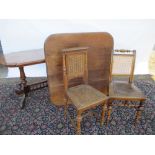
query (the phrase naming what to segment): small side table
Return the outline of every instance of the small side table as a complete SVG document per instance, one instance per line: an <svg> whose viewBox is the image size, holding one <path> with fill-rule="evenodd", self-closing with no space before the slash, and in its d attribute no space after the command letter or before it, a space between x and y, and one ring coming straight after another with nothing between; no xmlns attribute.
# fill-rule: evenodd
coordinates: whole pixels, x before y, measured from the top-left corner
<svg viewBox="0 0 155 155"><path fill-rule="evenodd" d="M29 85L26 79L26 76L24 71L24 67L27 66L38 64L45 63L44 52L44 50L42 49L34 49L36 50L23 51L11 53L3 55L0 55L0 64L1 64L7 67L18 67L20 72L20 77L21 81L17 90L16 88L16 94L21 95L23 95L22 106L21 108L23 109L25 106L25 100L29 92L32 91L46 87L47 87L47 81L48 80L37 83L34 83Z"/></svg>

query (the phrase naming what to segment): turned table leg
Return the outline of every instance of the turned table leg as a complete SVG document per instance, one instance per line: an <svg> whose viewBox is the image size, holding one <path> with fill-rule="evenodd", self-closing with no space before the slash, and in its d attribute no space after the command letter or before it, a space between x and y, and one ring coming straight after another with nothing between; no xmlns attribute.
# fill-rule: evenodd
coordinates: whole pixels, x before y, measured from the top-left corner
<svg viewBox="0 0 155 155"><path fill-rule="evenodd" d="M22 88L21 87L21 92L23 88L23 94L24 94L22 102L22 107L21 108L22 110L25 106L26 100L27 95L28 97L29 87L28 88L27 83L26 76L24 71L24 67L22 66L23 67L19 67L20 74L21 84L20 84Z"/></svg>
<svg viewBox="0 0 155 155"><path fill-rule="evenodd" d="M20 75L21 82L25 87L27 84L26 76L24 71L24 67L19 67Z"/></svg>
<svg viewBox="0 0 155 155"><path fill-rule="evenodd" d="M30 92L30 91L34 91L48 86L47 80L46 80L39 82L38 82L31 84L28 85L27 83L26 76L24 71L24 67L19 67L20 73L20 77L21 81L20 85L22 86L21 89L16 93L19 94L26 94Z"/></svg>
<svg viewBox="0 0 155 155"><path fill-rule="evenodd" d="M15 92L16 92L16 94L20 95L25 94L25 91L24 91L27 85L27 83L26 76L24 71L24 67L19 67L20 75L20 81L19 88L17 88Z"/></svg>
<svg viewBox="0 0 155 155"><path fill-rule="evenodd" d="M25 107L26 100L26 96L27 97L29 92L32 91L34 91L48 86L47 81L47 80L41 82L35 83L28 85L27 83L26 76L24 70L24 66L19 66L20 75L20 79L21 81L19 85L19 88L15 90L16 94L21 95L23 95L23 99L21 104L22 104L21 110L22 109Z"/></svg>

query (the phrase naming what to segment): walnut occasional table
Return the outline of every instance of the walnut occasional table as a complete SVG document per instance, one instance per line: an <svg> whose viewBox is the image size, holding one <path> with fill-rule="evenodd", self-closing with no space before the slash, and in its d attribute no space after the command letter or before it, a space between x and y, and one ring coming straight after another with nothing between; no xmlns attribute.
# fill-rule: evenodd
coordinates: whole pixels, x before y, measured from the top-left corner
<svg viewBox="0 0 155 155"><path fill-rule="evenodd" d="M20 77L21 81L17 90L16 88L16 94L24 96L22 102L22 110L25 106L25 100L29 92L32 91L42 88L46 87L47 85L47 81L43 81L38 83L34 83L29 85L27 83L26 76L24 71L24 67L27 66L38 64L45 63L44 52L44 50L42 49L33 49L35 50L23 51L15 52L4 55L0 55L0 64L1 64L7 67L18 67L20 72Z"/></svg>

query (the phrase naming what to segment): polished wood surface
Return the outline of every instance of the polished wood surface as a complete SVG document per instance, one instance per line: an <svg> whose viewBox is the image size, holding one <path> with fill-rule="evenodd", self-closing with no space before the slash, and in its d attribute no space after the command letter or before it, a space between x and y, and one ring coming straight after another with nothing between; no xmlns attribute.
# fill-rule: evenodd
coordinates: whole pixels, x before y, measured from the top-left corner
<svg viewBox="0 0 155 155"><path fill-rule="evenodd" d="M18 67L31 65L36 64L44 63L45 61L44 54L44 50L42 49L35 49L33 50L21 51L9 53L7 54L0 55L0 64L1 64L8 67Z"/></svg>
<svg viewBox="0 0 155 155"><path fill-rule="evenodd" d="M107 94L108 93L109 85L110 67L111 59L111 55L113 48L113 40L112 36L108 33L100 32L95 32L93 33L81 33L59 34L55 34L48 37L45 42L44 46L45 56L47 68L48 80L49 92L50 98L52 102L53 103L57 105L63 105L65 102L65 91L63 81L63 68L62 61L63 63L62 49L68 48L81 47L89 47L88 56L88 83L95 88L96 88ZM81 83L80 79L76 80L74 80L70 83L74 86L76 84Z"/></svg>

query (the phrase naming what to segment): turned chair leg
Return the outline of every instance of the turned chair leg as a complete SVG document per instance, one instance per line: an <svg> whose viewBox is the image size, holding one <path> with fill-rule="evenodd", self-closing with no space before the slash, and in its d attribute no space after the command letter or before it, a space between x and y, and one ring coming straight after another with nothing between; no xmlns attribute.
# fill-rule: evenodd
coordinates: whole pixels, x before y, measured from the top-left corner
<svg viewBox="0 0 155 155"><path fill-rule="evenodd" d="M110 119L111 114L112 110L112 100L109 100L107 106L108 104L107 108L108 106L107 110L108 108L107 113L107 118L106 125L107 125Z"/></svg>
<svg viewBox="0 0 155 155"><path fill-rule="evenodd" d="M65 108L64 112L65 120L67 118L67 114L68 102L68 96L65 100Z"/></svg>
<svg viewBox="0 0 155 155"><path fill-rule="evenodd" d="M136 110L135 122L134 125L136 125L139 120L140 120L143 109L143 101L140 101L140 103L137 109Z"/></svg>
<svg viewBox="0 0 155 155"><path fill-rule="evenodd" d="M68 101L68 95L65 100L64 114L64 115L66 122L66 134L68 134L68 122L67 115Z"/></svg>
<svg viewBox="0 0 155 155"><path fill-rule="evenodd" d="M77 118L77 133L78 135L81 134L81 119L82 121L81 115L81 111L78 111Z"/></svg>
<svg viewBox="0 0 155 155"><path fill-rule="evenodd" d="M128 101L126 99L124 102L124 106L127 106L128 105Z"/></svg>
<svg viewBox="0 0 155 155"><path fill-rule="evenodd" d="M105 113L107 110L107 103L105 102L104 101L103 106L101 118L100 126L102 126L105 119Z"/></svg>

